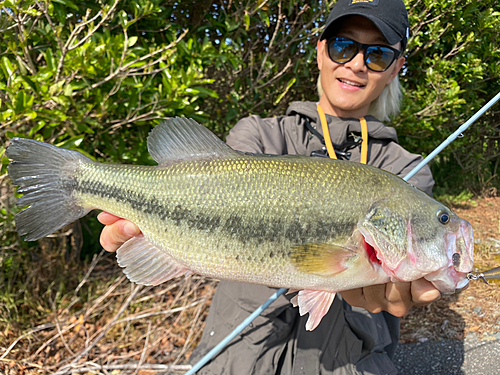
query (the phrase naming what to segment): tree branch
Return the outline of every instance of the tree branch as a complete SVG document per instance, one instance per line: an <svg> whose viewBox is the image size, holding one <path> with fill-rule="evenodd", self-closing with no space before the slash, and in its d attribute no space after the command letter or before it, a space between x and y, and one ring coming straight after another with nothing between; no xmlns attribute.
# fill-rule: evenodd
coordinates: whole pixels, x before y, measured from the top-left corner
<svg viewBox="0 0 500 375"><path fill-rule="evenodd" d="M179 41L183 39L186 34L187 34L188 30L186 29L175 41L164 47L152 52L122 66L121 63L117 69L102 80L92 85L88 88L74 93L74 95L78 95L85 90L92 90L110 81L120 75L126 72L129 67L140 62L148 59L151 57L168 50L175 46Z"/></svg>

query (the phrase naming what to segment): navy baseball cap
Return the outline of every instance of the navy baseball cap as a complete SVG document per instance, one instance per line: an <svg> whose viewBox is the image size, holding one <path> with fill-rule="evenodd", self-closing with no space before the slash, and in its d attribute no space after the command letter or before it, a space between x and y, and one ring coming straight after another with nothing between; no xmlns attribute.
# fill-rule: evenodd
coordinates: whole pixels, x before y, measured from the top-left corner
<svg viewBox="0 0 500 375"><path fill-rule="evenodd" d="M406 7L402 0L338 0L334 6L327 20L325 28L319 40L330 38L335 29L334 25L337 20L345 16L356 15L362 16L373 22L383 35L390 45L402 42L402 51L404 51L408 42L409 32L409 22Z"/></svg>

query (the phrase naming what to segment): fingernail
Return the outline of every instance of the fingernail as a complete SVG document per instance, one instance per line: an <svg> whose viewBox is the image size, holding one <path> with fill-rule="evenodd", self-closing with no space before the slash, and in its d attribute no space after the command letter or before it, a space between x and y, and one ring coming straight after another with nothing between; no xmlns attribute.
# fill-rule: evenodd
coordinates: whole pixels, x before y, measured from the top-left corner
<svg viewBox="0 0 500 375"><path fill-rule="evenodd" d="M124 233L127 235L132 237L138 235L140 232L139 228L134 224L131 222L126 222L124 226Z"/></svg>

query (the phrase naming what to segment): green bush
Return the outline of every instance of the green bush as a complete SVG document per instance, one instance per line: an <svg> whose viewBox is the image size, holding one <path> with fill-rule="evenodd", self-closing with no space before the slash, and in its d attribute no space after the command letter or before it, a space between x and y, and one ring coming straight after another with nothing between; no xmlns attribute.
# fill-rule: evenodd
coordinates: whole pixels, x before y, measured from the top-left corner
<svg viewBox="0 0 500 375"><path fill-rule="evenodd" d="M324 20L334 2L312 1L306 4L273 0L243 3L231 1L171 1L147 0L73 2L69 0L44 1L0 1L0 133L1 145L14 136L26 136L84 152L94 158L120 162L151 163L144 141L150 129L163 118L178 115L194 117L223 137L239 118L252 114L270 116L283 114L289 102L296 100L317 100L315 52L317 38ZM457 0L435 1L407 0L412 33L406 55L407 63L401 76L406 95L401 115L394 119L403 145L414 152L427 154L498 92L500 71L499 56L500 5L494 0L476 1ZM459 185L480 193L499 185L497 174L498 161L499 111L492 110L441 154L433 166L439 184L444 183L452 188ZM3 156L3 174L8 160Z"/></svg>
<svg viewBox="0 0 500 375"><path fill-rule="evenodd" d="M202 86L213 81L204 77L205 64L212 51L209 41L199 41L185 29L173 22L166 22L170 16L167 8L159 6L160 1L98 2L77 2L61 0L44 2L26 1L3 1L0 44L0 89L2 93L0 107L1 134L3 141L14 136L28 137L81 151L92 158L123 162L151 163L145 144L145 139L152 126L164 117L183 115L203 120L204 112L199 108L204 97L217 95L214 91Z"/></svg>

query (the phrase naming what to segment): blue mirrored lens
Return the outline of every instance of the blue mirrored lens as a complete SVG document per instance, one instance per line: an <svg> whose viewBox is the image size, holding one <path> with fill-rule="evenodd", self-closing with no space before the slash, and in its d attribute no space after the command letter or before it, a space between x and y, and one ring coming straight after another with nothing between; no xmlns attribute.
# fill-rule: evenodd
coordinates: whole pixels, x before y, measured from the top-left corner
<svg viewBox="0 0 500 375"><path fill-rule="evenodd" d="M390 49L379 46L374 46L366 48L365 57L365 62L368 67L373 70L378 71L382 71L388 68L393 61L395 57L394 52Z"/></svg>
<svg viewBox="0 0 500 375"><path fill-rule="evenodd" d="M360 47L365 49L364 53L365 63L368 68L374 71L381 72L387 69L392 63L396 57L395 51L391 48L378 45L367 45L345 38L334 38L328 44L328 54L332 61L342 64L350 61L358 54Z"/></svg>

